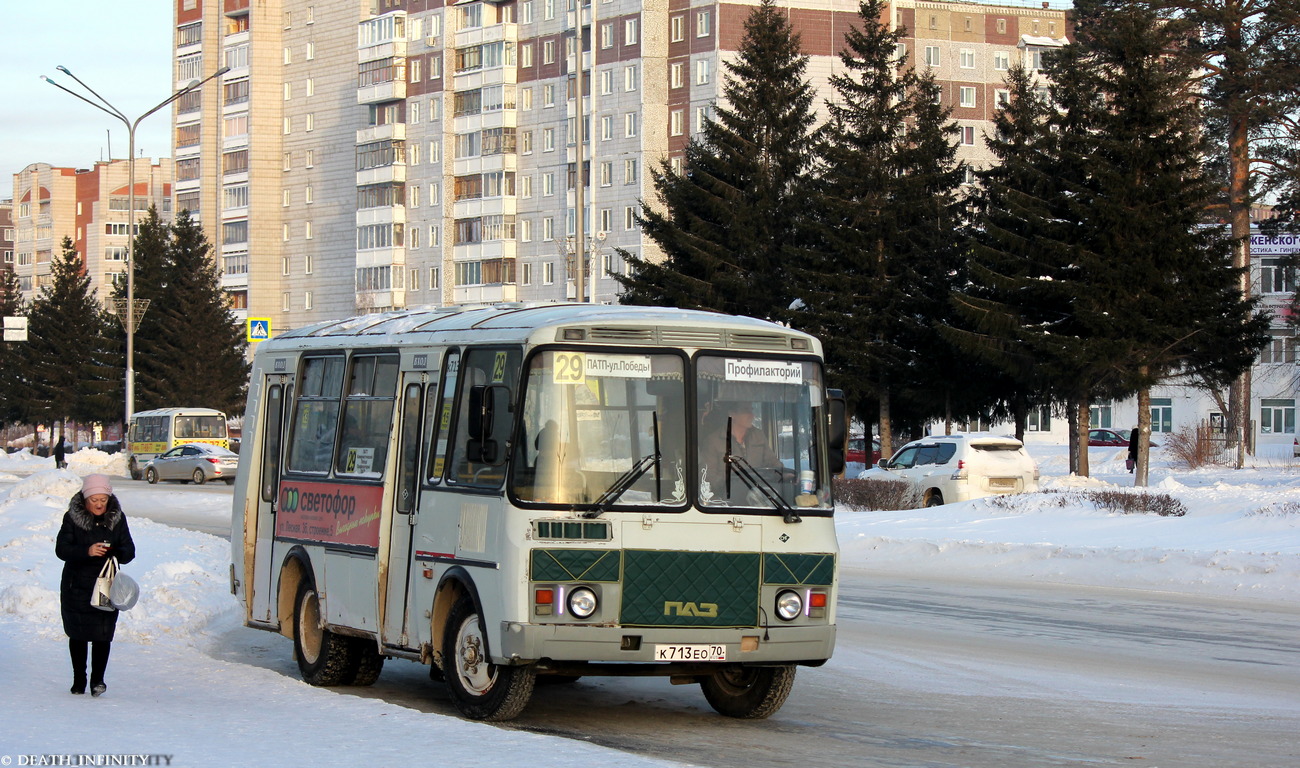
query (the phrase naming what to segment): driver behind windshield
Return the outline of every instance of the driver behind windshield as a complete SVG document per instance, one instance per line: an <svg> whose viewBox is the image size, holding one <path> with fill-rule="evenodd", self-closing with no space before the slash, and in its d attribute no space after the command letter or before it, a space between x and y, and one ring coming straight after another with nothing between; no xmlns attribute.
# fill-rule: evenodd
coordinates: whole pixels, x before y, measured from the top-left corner
<svg viewBox="0 0 1300 768"><path fill-rule="evenodd" d="M714 496L721 497L726 494L727 469L725 459L729 447L732 457L742 459L769 483L776 485L782 478L782 466L777 454L769 447L764 432L754 426L755 417L751 402L722 402L706 415L702 425L701 456L706 473L705 479L710 485ZM745 482L735 475L734 466L731 481L731 497L742 500L747 490ZM730 445L728 446L728 420L730 424Z"/></svg>

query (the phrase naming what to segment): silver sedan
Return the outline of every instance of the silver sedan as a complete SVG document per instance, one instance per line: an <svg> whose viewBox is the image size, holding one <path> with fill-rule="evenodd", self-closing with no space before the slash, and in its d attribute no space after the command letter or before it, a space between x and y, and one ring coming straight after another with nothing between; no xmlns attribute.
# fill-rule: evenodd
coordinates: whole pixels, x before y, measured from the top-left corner
<svg viewBox="0 0 1300 768"><path fill-rule="evenodd" d="M151 484L163 480L176 480L201 484L210 480L223 479L229 484L234 484L239 455L218 446L203 444L186 444L171 449L148 462L144 470L145 479Z"/></svg>

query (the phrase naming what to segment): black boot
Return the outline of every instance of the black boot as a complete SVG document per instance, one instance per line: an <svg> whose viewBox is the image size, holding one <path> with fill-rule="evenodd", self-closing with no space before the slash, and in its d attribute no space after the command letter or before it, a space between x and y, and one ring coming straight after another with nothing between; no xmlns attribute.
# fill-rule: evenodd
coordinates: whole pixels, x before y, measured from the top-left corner
<svg viewBox="0 0 1300 768"><path fill-rule="evenodd" d="M91 677L90 682L92 696L97 697L103 694L107 690L104 681L104 677L112 643L97 641L91 644Z"/></svg>
<svg viewBox="0 0 1300 768"><path fill-rule="evenodd" d="M85 693L87 684L86 670L87 652L87 642L69 639L69 652L74 675L73 683L70 689L70 693L79 695Z"/></svg>

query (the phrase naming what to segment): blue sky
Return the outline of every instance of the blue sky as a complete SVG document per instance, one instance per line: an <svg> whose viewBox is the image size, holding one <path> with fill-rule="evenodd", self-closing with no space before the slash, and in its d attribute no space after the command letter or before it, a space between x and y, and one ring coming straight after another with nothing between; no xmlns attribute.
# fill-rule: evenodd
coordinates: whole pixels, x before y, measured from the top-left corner
<svg viewBox="0 0 1300 768"><path fill-rule="evenodd" d="M12 196L12 175L34 161L81 169L108 157L106 130L111 130L112 152L119 159L127 156L127 130L122 123L40 80L43 74L71 88L77 84L54 68L63 64L133 120L172 94L171 71L172 0L39 0L35 2L6 3L6 21L0 39L0 150L0 198ZM163 109L143 121L137 131L137 147L147 157L170 156L170 111Z"/></svg>

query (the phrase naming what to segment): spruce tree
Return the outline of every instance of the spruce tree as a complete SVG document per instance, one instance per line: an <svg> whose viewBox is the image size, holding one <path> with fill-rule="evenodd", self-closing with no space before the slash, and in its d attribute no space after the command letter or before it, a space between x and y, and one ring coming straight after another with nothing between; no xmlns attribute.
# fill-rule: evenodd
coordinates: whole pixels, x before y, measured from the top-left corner
<svg viewBox="0 0 1300 768"><path fill-rule="evenodd" d="M1249 240L1252 204L1275 183L1285 188L1287 174L1271 174L1279 157L1284 158L1296 140L1295 117L1300 107L1300 0L1143 0L1142 5L1156 9L1164 17L1188 22L1196 31L1173 51L1184 54L1201 81L1191 93L1199 98L1207 135L1215 141L1216 151L1211 154L1223 192L1219 210L1230 226L1232 261L1240 276L1238 290L1244 298L1251 295ZM1232 384L1229 400L1228 426L1238 445L1238 467L1244 462L1249 419L1250 373L1248 368Z"/></svg>
<svg viewBox="0 0 1300 768"><path fill-rule="evenodd" d="M135 299L151 302L137 322L134 331L135 407L137 411L178 404L167 399L170 393L162 390L169 388L169 371L176 357L169 342L170 329L160 316L153 302L166 293L168 254L171 243L170 227L160 219L155 206L150 206L144 218L137 222L135 240L133 244ZM128 297L124 274L114 282L113 300L123 301ZM121 317L114 330L121 352L125 355L125 328Z"/></svg>
<svg viewBox="0 0 1300 768"><path fill-rule="evenodd" d="M1187 93L1195 73L1187 60L1167 54L1196 33L1186 20L1151 11L1139 5L1080 0L1079 45L1071 47L1063 64L1073 71L1092 72L1105 108L1098 111L1088 153L1091 173L1086 194L1078 198L1087 209L1086 248L1089 269L1098 285L1090 297L1088 323L1098 337L1112 340L1117 378L1123 387L1143 391L1174 374L1201 374L1211 379L1232 377L1249 368L1263 343L1268 318L1253 315L1254 302L1237 291L1240 272L1232 267L1228 240L1221 226L1207 226L1205 213L1218 192L1218 183L1201 164L1208 148L1195 111L1187 109ZM1145 447L1149 433L1149 409L1139 408L1139 426L1143 440L1136 483L1145 485Z"/></svg>
<svg viewBox="0 0 1300 768"><path fill-rule="evenodd" d="M801 242L802 216L806 209L806 180L812 143L814 93L806 78L807 57L800 53L798 38L772 0L764 0L748 17L736 61L726 63L721 99L686 148L682 173L676 173L666 160L652 174L658 201L643 203L639 220L644 232L665 255L662 263L623 252L631 267L630 276L618 278L625 291L623 303L707 308L767 318L780 318L793 298L788 267Z"/></svg>
<svg viewBox="0 0 1300 768"><path fill-rule="evenodd" d="M234 317L220 284L220 274L210 254L212 250L199 224L184 210L170 226L162 223L153 209L141 224L135 245L136 265L135 298L149 300L149 305L136 330L136 410L175 406L211 407L233 414L243 412L249 368L246 358L248 344L241 323ZM116 296L125 297L125 286L117 285Z"/></svg>
<svg viewBox="0 0 1300 768"><path fill-rule="evenodd" d="M30 422L62 422L69 418L81 422L112 422L121 416L121 362L109 333L109 319L96 299L81 259L70 238L64 237L60 254L52 260L49 282L41 287L29 310L29 339L21 352L23 375L29 396L23 406L23 419Z"/></svg>
<svg viewBox="0 0 1300 768"><path fill-rule="evenodd" d="M23 342L0 342L0 427L17 422L25 385L21 375L21 358ZM0 317L16 317L25 315L19 279L14 271L9 269L0 269Z"/></svg>
<svg viewBox="0 0 1300 768"><path fill-rule="evenodd" d="M859 6L860 25L850 28L840 58L844 73L830 77L837 98L827 105L829 116L819 147L820 176L814 197L818 218L810 231L815 250L799 280L804 307L794 322L823 338L832 383L843 388L852 403L878 402L882 451L891 450L891 399L930 380L936 360L923 360L940 346L932 322L943 314L959 266L958 235L963 224L956 193L965 169L955 161L955 127L949 122L950 109L937 104L934 80L900 68L896 50L904 32L881 23L887 6L884 0L867 0Z"/></svg>
<svg viewBox="0 0 1300 768"><path fill-rule="evenodd" d="M248 344L243 325L234 315L220 283L220 272L211 254L211 248L199 224L191 218L188 211L182 211L172 225L167 274L167 294L159 313L172 330L171 346L180 353L172 380L177 402L194 403L236 414L244 411L250 365L247 360Z"/></svg>

